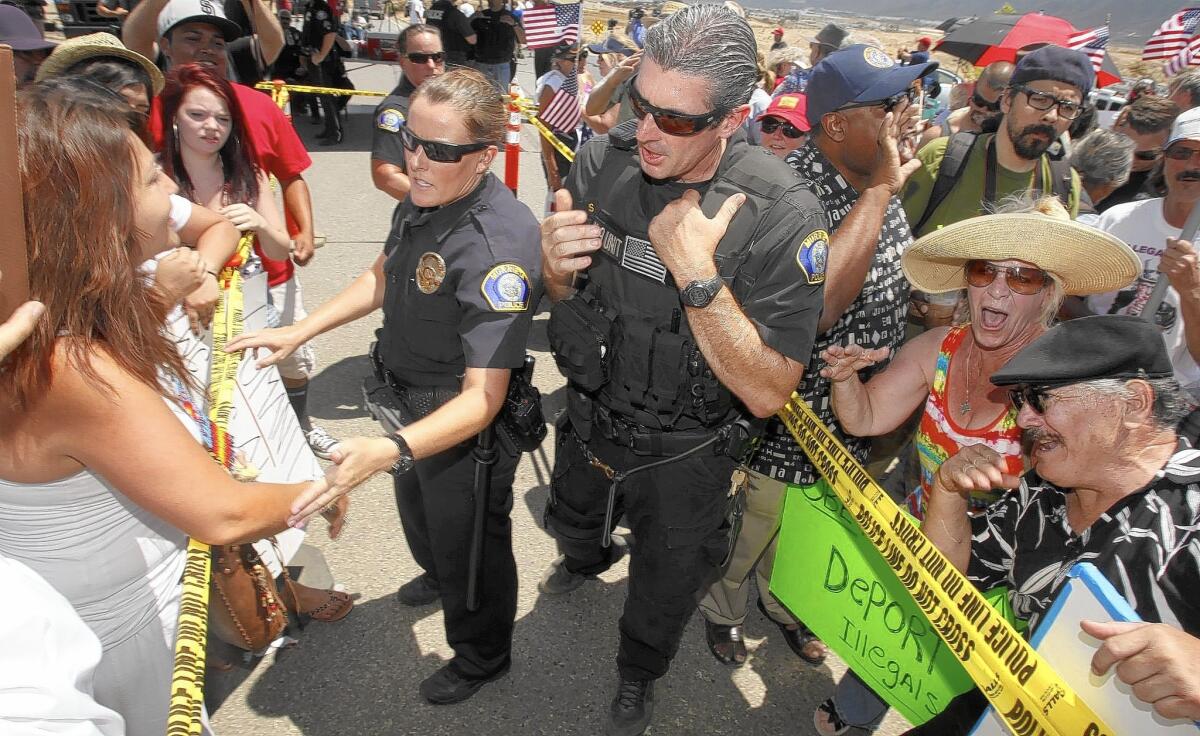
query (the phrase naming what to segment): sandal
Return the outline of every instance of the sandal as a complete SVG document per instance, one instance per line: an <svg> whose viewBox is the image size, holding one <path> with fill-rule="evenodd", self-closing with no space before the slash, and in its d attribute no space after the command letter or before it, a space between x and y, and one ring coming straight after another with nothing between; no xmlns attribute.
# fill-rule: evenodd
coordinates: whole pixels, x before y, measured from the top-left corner
<svg viewBox="0 0 1200 736"><path fill-rule="evenodd" d="M828 655L829 651L820 638L801 622L791 625L778 622L771 617L761 599L756 602L760 611L771 623L778 627L785 641L796 655L809 665L816 666L823 664ZM814 642L820 646L818 654L811 654L806 651Z"/></svg>
<svg viewBox="0 0 1200 736"><path fill-rule="evenodd" d="M343 619L350 613L354 606L353 600L349 594L341 591L329 590L327 599L320 605L309 611L301 611L301 614L318 621L326 623L332 623Z"/></svg>
<svg viewBox="0 0 1200 736"><path fill-rule="evenodd" d="M819 704L813 715L813 722L816 732L822 736L841 736L850 730L850 726L843 721L837 711L832 696Z"/></svg>

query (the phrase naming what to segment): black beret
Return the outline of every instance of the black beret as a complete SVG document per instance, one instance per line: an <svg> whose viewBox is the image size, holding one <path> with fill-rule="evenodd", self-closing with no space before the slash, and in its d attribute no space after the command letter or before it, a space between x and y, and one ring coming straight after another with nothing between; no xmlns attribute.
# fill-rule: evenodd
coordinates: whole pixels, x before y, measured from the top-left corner
<svg viewBox="0 0 1200 736"><path fill-rule="evenodd" d="M991 382L997 386L1011 385L1058 386L1100 379L1167 378L1173 376L1173 370L1160 328L1140 317L1121 315L1098 315L1067 321L1050 329L1020 351L1001 369L991 376Z"/></svg>
<svg viewBox="0 0 1200 736"><path fill-rule="evenodd" d="M1069 84L1079 89L1083 99L1086 99L1093 85L1095 72L1090 58L1081 51L1069 49L1054 45L1047 45L1029 53L1018 62L1009 81L1010 86L1024 85L1030 82L1041 80L1052 80Z"/></svg>

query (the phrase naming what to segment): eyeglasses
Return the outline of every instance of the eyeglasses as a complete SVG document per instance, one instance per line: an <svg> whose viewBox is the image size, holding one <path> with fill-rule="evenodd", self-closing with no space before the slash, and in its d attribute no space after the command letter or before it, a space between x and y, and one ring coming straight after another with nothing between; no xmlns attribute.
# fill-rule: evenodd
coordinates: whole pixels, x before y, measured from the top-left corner
<svg viewBox="0 0 1200 736"><path fill-rule="evenodd" d="M414 152L420 147L430 161L444 163L459 163L465 155L488 148L491 144L487 143L453 144L449 143L425 140L417 136L406 126L402 126L400 130L402 144L407 151Z"/></svg>
<svg viewBox="0 0 1200 736"><path fill-rule="evenodd" d="M975 287L988 287L993 283L998 274L1004 273L1007 286L1013 292L1024 295L1032 295L1041 292L1050 281L1049 273L1034 267L1009 267L999 266L984 260L969 260L964 266L964 271L968 284Z"/></svg>
<svg viewBox="0 0 1200 736"><path fill-rule="evenodd" d="M723 118L728 111L716 109L708 113L696 115L685 114L662 109L649 104L637 91L636 85L631 83L629 89L629 98L633 112L639 120L643 119L649 114L658 128L665 134L684 137L695 135L712 126Z"/></svg>
<svg viewBox="0 0 1200 736"><path fill-rule="evenodd" d="M1046 111L1057 106L1057 114L1065 120L1074 120L1082 114L1082 104L1072 100L1062 99L1049 94L1038 91L1023 85L1016 85L1013 89L1026 94L1029 106L1039 111Z"/></svg>
<svg viewBox="0 0 1200 736"><path fill-rule="evenodd" d="M1200 149L1194 149L1182 146L1173 146L1164 152L1165 157L1176 161L1186 161L1197 157L1200 153Z"/></svg>
<svg viewBox="0 0 1200 736"><path fill-rule="evenodd" d="M907 88L901 92L884 99L880 100L850 103L838 108L838 111L867 107L882 106L885 113L892 112L903 103L913 103L917 98L919 94L919 89L914 86Z"/></svg>
<svg viewBox="0 0 1200 736"><path fill-rule="evenodd" d="M1039 414L1045 414L1045 402L1047 398L1053 398L1047 387L1021 386L1009 390L1010 399L1016 411L1021 411L1025 405L1029 405L1031 409Z"/></svg>
<svg viewBox="0 0 1200 736"><path fill-rule="evenodd" d="M1144 161L1153 161L1159 158L1163 154L1163 150L1160 148L1134 151L1134 157L1139 160Z"/></svg>
<svg viewBox="0 0 1200 736"><path fill-rule="evenodd" d="M979 108L992 112L998 112L1001 108L1001 103L999 97L994 101L989 101L983 98L977 91L973 91L972 96L970 99L971 104Z"/></svg>
<svg viewBox="0 0 1200 736"><path fill-rule="evenodd" d="M430 60L437 64L442 64L444 60L445 56L444 52L422 53L415 52L406 54L406 58L411 62L415 64L422 65L427 64Z"/></svg>
<svg viewBox="0 0 1200 736"><path fill-rule="evenodd" d="M772 134L781 129L783 136L793 139L800 139L808 134L801 130L791 123L775 117L765 117L760 124L763 133Z"/></svg>

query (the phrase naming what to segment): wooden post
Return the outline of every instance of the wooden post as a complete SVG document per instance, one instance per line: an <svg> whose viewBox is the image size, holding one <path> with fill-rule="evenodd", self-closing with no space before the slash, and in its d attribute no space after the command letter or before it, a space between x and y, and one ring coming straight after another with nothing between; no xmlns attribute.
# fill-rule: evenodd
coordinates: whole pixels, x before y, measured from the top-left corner
<svg viewBox="0 0 1200 736"><path fill-rule="evenodd" d="M15 75L12 50L8 45L0 45L0 213L5 213L0 219L0 272L3 276L0 282L0 322L6 320L12 312L29 298L27 255L23 206L17 161L15 98Z"/></svg>

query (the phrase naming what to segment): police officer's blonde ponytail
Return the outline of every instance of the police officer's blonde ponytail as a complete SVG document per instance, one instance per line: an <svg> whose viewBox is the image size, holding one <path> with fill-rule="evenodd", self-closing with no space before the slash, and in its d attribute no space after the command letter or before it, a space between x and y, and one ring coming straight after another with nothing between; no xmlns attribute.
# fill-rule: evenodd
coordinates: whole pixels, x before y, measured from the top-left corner
<svg viewBox="0 0 1200 736"><path fill-rule="evenodd" d="M412 94L412 103L421 98L430 104L445 104L461 114L463 122L473 142L498 144L502 141L507 117L504 105L492 81L474 69L457 68L427 80Z"/></svg>

